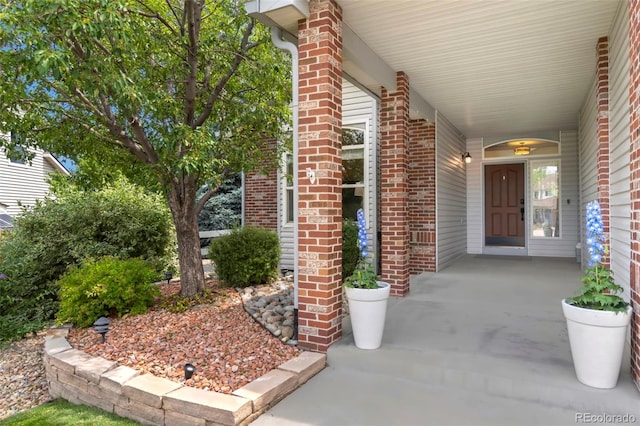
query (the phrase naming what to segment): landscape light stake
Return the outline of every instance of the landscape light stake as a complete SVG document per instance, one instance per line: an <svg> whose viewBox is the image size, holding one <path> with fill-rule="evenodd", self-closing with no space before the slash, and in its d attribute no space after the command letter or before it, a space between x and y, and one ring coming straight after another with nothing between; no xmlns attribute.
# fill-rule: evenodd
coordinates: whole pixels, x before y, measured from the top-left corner
<svg viewBox="0 0 640 426"><path fill-rule="evenodd" d="M189 380L192 376L194 374L195 370L196 369L194 365L190 363L186 363L184 367L185 376L185 380Z"/></svg>
<svg viewBox="0 0 640 426"><path fill-rule="evenodd" d="M102 336L102 343L105 343L105 336L109 329L110 322L108 318L104 317L99 317L94 323L94 331Z"/></svg>

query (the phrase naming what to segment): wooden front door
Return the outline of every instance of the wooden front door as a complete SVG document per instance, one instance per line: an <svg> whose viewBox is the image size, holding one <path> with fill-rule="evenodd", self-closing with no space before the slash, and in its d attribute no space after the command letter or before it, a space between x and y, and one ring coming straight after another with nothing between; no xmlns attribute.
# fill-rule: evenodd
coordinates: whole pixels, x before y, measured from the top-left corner
<svg viewBox="0 0 640 426"><path fill-rule="evenodd" d="M519 163L515 164L485 165L485 246L510 246L525 247L525 211L524 178L524 164Z"/></svg>

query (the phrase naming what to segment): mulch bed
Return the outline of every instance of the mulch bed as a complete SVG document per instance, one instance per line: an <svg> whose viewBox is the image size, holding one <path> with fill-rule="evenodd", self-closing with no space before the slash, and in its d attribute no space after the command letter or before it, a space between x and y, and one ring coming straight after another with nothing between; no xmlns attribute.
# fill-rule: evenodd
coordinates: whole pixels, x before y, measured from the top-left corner
<svg viewBox="0 0 640 426"><path fill-rule="evenodd" d="M186 302L179 297L180 282L176 281L159 285L162 293L155 306L145 314L120 318L111 318L111 325L104 344L92 328L72 329L67 338L73 347L95 356L99 356L125 366L197 388L225 393L230 393L298 355L300 351L295 347L284 344L252 319L244 310L241 299L235 290L220 288L214 280L208 280L206 295ZM192 379L184 380L184 366L187 362L197 367Z"/></svg>

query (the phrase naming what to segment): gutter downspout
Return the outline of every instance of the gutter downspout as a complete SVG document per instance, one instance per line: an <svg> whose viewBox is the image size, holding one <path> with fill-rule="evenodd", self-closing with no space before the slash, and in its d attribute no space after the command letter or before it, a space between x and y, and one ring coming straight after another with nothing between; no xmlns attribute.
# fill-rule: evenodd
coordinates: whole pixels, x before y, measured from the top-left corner
<svg viewBox="0 0 640 426"><path fill-rule="evenodd" d="M294 224L294 251L293 255L295 264L294 265L294 334L292 339L297 340L298 336L298 278L299 274L298 259L298 101L298 47L293 43L283 40L282 29L271 27L271 39L275 46L290 53L292 58L292 89L293 137L293 196L294 204L293 208Z"/></svg>

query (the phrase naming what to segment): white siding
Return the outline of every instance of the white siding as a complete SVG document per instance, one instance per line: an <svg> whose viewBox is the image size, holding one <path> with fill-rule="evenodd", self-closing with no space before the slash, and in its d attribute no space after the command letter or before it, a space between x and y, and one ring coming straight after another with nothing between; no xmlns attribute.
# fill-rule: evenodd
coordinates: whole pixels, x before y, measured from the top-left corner
<svg viewBox="0 0 640 426"><path fill-rule="evenodd" d="M0 203L7 206L6 213L13 216L20 214L22 210L20 203L23 207L35 205L36 200L42 200L49 191L49 186L46 180L55 170L44 157L43 151L37 150L31 164L22 164L12 163L5 155L4 150L0 149Z"/></svg>
<svg viewBox="0 0 640 426"><path fill-rule="evenodd" d="M588 93L580 114L578 151L579 161L580 213L580 218L584 217L585 204L597 198L597 177L596 173L597 167L596 160L597 138L597 120L596 93L596 83L595 79ZM584 245L584 220L580 220L580 239ZM586 250L582 250L582 258L585 259Z"/></svg>
<svg viewBox="0 0 640 426"><path fill-rule="evenodd" d="M343 79L343 105L342 109L343 119L343 126L347 126L353 124L365 123L368 130L368 140L366 141L365 154L368 158L367 181L367 189L366 200L367 204L365 208L368 230L367 232L371 255L375 256L378 248L377 235L377 181L376 177L377 169L377 99L350 82Z"/></svg>
<svg viewBox="0 0 640 426"><path fill-rule="evenodd" d="M582 208L590 201L596 199L597 195L596 153L597 149L597 118L596 95L596 86L594 81L589 91L584 105L581 111L579 122L579 151L580 173L580 192Z"/></svg>
<svg viewBox="0 0 640 426"><path fill-rule="evenodd" d="M630 134L629 95L628 91L629 77L628 32L628 11L626 2L622 2L620 6L610 35L609 78L610 89L609 93L610 165L610 193L611 237L610 241L611 267L617 284L623 286L625 299L629 301L630 295L630 147Z"/></svg>
<svg viewBox="0 0 640 426"><path fill-rule="evenodd" d="M376 228L377 218L376 157L377 135L375 115L377 99L372 96L347 80L343 80L343 125L365 123L368 129L368 145L365 149L369 163L368 173L367 218L369 230L368 235L371 246L370 252L373 254L377 252ZM278 212L280 227L280 240L282 253L280 265L281 269L294 269L294 233L293 224L284 224L284 213L283 209L285 193L283 184L279 185Z"/></svg>
<svg viewBox="0 0 640 426"><path fill-rule="evenodd" d="M436 217L437 267L438 271L445 267L453 261L467 252L466 219L467 212L466 197L466 173L465 164L462 160L461 155L465 150L465 137L442 115L436 112Z"/></svg>
<svg viewBox="0 0 640 426"><path fill-rule="evenodd" d="M577 137L577 131L562 131L560 135L561 162L560 167L560 195L561 225L559 238L529 238L528 253L531 256L558 257L575 257L575 246L578 240L579 230L579 207L578 184ZM532 195L528 193L528 200Z"/></svg>
<svg viewBox="0 0 640 426"><path fill-rule="evenodd" d="M479 254L483 251L483 209L483 166L482 155L483 139L479 138L475 139L468 139L466 151L468 151L472 157L471 163L466 166L467 202L467 249L468 253Z"/></svg>
<svg viewBox="0 0 640 426"><path fill-rule="evenodd" d="M294 270L295 263L294 258L294 229L293 222L289 223L285 223L286 219L286 214L284 209L286 196L285 185L286 180L282 171L278 171L278 178L278 229L280 240L281 252L280 269Z"/></svg>

